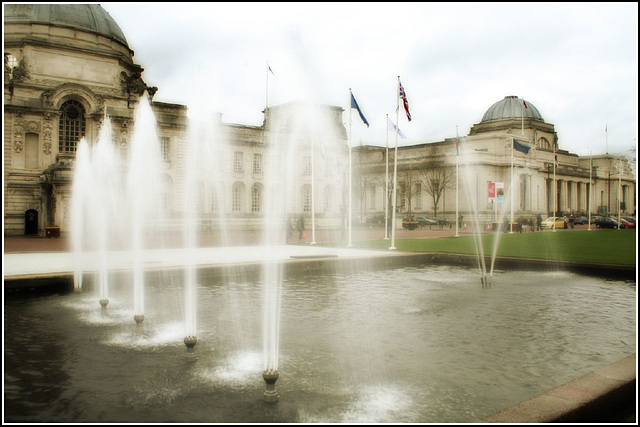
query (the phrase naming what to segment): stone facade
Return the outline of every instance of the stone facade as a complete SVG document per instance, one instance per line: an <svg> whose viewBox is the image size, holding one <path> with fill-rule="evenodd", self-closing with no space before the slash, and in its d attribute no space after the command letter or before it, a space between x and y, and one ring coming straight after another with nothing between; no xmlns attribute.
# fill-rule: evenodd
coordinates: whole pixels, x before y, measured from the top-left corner
<svg viewBox="0 0 640 427"><path fill-rule="evenodd" d="M560 148L554 125L544 122L541 116L529 117L497 117L493 107L485 115L492 113L491 120L474 125L467 136L459 137L461 155L457 156L456 138L449 138L442 141L399 147L398 152L398 193L397 208L400 216L408 214L443 217L453 222L456 217L456 162L458 162L458 210L470 223L476 210L480 222L486 224L510 216L511 184L511 147L513 139L530 148L528 155L513 149L514 185L513 197L514 217L534 218L538 215L551 216L555 210L559 216L575 214L588 215L591 191L591 215L618 215L618 198L623 216L636 216L635 178L626 157L614 155L598 155L593 157L590 186L590 157L582 157ZM356 214L363 220L383 218L385 211L385 170L386 148L366 146L355 149L358 154L356 194ZM505 199L503 203L492 203L489 197L489 183L504 183ZM393 179L394 149L389 148L389 180ZM431 189L436 178L445 182L443 191ZM558 161L555 171L555 203L553 195L554 145ZM447 171L434 175L433 170Z"/></svg>
<svg viewBox="0 0 640 427"><path fill-rule="evenodd" d="M142 66L134 63L133 53L117 25L100 5L16 5L5 5L4 144L4 236L44 235L46 227L58 226L64 234L69 228L70 193L76 144L83 135L91 145L95 143L106 115L111 119L114 141L122 159L126 159L134 122L134 110L141 96L153 97L158 89L144 83ZM459 210L467 219L477 208L482 222L497 217L496 206L488 201L488 182L501 182L509 190L511 178L511 143L513 138L532 148L529 154L514 152L515 179L514 204L517 216L547 215L554 210L552 165L556 146L559 164L556 170L556 211L563 213L587 213L589 200L589 159L560 149L553 124L546 123L534 105L524 110L515 96L493 104L480 123L473 126L468 136L460 137L461 155L457 158L455 138L403 147L398 150L398 211L455 219L455 160L459 160ZM312 193L317 228L335 228L345 223L348 194L348 148L342 108L334 106L310 106L295 102L265 109L262 126L223 123L221 113L212 118L217 146L210 167L216 171L216 182L202 182L198 190L198 211L201 229L233 228L258 229L263 226L264 210L262 203L273 149L284 143L297 145L294 161L286 167L292 170L291 216L311 216L310 198ZM190 137L186 106L152 101L164 161L165 215L161 227L178 227L185 212L184 193L187 149ZM385 159L393 160L393 150L370 146L353 148L353 216L362 220L385 213ZM627 161L617 156L594 156L592 213L618 213L618 198L625 214L635 214L635 181ZM445 191L430 191L436 180ZM618 180L620 166L623 170L621 184Z"/></svg>

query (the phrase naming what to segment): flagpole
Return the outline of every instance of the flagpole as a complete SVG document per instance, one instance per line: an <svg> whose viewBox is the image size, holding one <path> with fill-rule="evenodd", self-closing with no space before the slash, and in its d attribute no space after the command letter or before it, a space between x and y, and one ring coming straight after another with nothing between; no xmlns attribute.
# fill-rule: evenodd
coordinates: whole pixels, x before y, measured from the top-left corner
<svg viewBox="0 0 640 427"><path fill-rule="evenodd" d="M311 140L311 204L312 226L312 238L311 245L316 245L315 234L315 175L314 170L315 170L314 147L314 141L315 139L312 135Z"/></svg>
<svg viewBox="0 0 640 427"><path fill-rule="evenodd" d="M511 201L510 202L510 229L509 234L513 234L513 215L514 193L514 188L515 190L513 179L513 175L514 167L513 163L514 155L513 151L514 149L514 142L512 137L511 150L511 168L510 197Z"/></svg>
<svg viewBox="0 0 640 427"><path fill-rule="evenodd" d="M388 248L391 250L396 250L395 243L395 231L396 213L397 177L397 168L398 146L397 144L398 140L399 118L399 94L400 76L398 76L397 97L396 95L397 105L396 111L395 142L394 171L393 182L392 209L392 219L391 246Z"/></svg>
<svg viewBox="0 0 640 427"><path fill-rule="evenodd" d="M458 127L456 124L456 222L456 228L455 237L459 237L459 179L459 142Z"/></svg>
<svg viewBox="0 0 640 427"><path fill-rule="evenodd" d="M618 230L621 230L620 224L621 218L621 197L622 193L621 188L622 165L622 158L620 158L619 161L619 177L618 198Z"/></svg>
<svg viewBox="0 0 640 427"><path fill-rule="evenodd" d="M591 176L593 168L593 154L590 149L589 152L589 226L587 227L587 231L591 231L591 201L593 194L593 190L591 182Z"/></svg>
<svg viewBox="0 0 640 427"><path fill-rule="evenodd" d="M553 208L554 206L553 215L553 232L556 232L556 222L557 196L556 173L556 160L557 162L556 142L554 142L554 148L553 171Z"/></svg>
<svg viewBox="0 0 640 427"><path fill-rule="evenodd" d="M524 136L524 99L522 99L521 102L521 116L522 120L521 125L521 135Z"/></svg>
<svg viewBox="0 0 640 427"><path fill-rule="evenodd" d="M347 247L352 247L352 207L352 149L351 145L352 131L352 112L351 103L352 95L351 88L349 88L350 93L349 104L349 140L349 181L348 188L349 192L348 211L348 242Z"/></svg>
<svg viewBox="0 0 640 427"><path fill-rule="evenodd" d="M268 107L268 81L269 67L268 62L267 60L266 73L266 96L265 105L266 105L265 109L269 108Z"/></svg>
<svg viewBox="0 0 640 427"><path fill-rule="evenodd" d="M389 171L388 172L389 167L388 156L389 152L388 135L388 127L389 123L388 112L386 115L387 119L386 128L387 126L386 139L386 153L385 160L386 158L385 183L385 196L384 200L385 208L385 235L384 240L389 240L388 231L388 208L389 186L389 181L388 177Z"/></svg>

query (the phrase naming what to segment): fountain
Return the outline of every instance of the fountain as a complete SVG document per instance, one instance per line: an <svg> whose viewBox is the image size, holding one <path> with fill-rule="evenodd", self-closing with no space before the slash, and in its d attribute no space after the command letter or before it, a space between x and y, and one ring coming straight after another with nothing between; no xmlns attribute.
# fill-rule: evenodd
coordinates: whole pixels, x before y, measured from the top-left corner
<svg viewBox="0 0 640 427"><path fill-rule="evenodd" d="M477 290L477 271L468 268L416 265L385 270L371 264L359 270L354 263L342 270L286 269L282 262L263 262L255 278L238 266L210 280L198 273L196 262L202 184L210 189L221 177L215 174L216 144L224 143L207 119L190 121L182 220L186 266L178 272L143 272L145 240L149 210L157 206L156 169L136 169L158 154L150 147L156 143L154 115L145 100L140 100L129 160L126 200L111 195L101 202L105 211L130 212L131 229L119 229L116 223L103 223L109 234L131 236L120 244L132 249L133 281L126 280L127 273L112 273L104 252L112 240L91 237L84 226L77 232L84 242L96 240L100 274L95 281L75 282L84 289L61 298L49 297L5 303L5 321L13 327L5 331L5 412L8 421L103 422L471 422L632 353L635 347L634 308L635 283L592 278L566 272L531 273L487 270L480 236L475 239L483 287L494 286L496 293ZM321 142L316 128L327 125L314 108L298 107L294 116L275 117L266 143L270 148L265 176L262 250L273 251L285 247L288 222L299 205L296 158L314 142ZM108 188L99 187L112 161L96 166L99 142L87 161L86 144L79 144L77 177L95 172L96 194L110 194L120 183ZM127 302L131 301L138 330L147 317L146 333L132 336L123 327ZM99 320L90 315L96 301L87 295L96 290L103 301L112 296L111 312ZM87 200L73 200L74 219L87 219L83 204L98 206L87 191L73 190ZM175 359L184 344L188 369L176 366ZM32 373L45 372L52 383L33 383ZM257 405L255 396L262 391L265 405ZM276 381L286 378L286 387L276 390ZM476 203L473 227L480 230ZM609 304L591 305L594 299L607 300ZM258 388L260 374L266 388ZM85 272L93 269L78 261ZM184 326L183 341L176 338ZM41 343L24 348L23 342ZM87 247L74 243L77 252ZM465 179L472 179L469 167Z"/></svg>
<svg viewBox="0 0 640 427"><path fill-rule="evenodd" d="M100 422L393 423L470 423L635 352L635 282L596 278L563 271L534 272L496 271L491 293L477 286L477 268L415 264L410 267L350 269L323 274L303 270L282 274L280 320L281 327L278 390L261 362L263 293L262 279L242 276L246 266L236 269L235 280L200 280L198 322L198 363L181 366L184 345L180 340L183 308L175 304L185 287L181 281L164 281L160 273L147 280L147 313L151 320L142 339L131 335L127 312L116 308L130 300L130 283L112 280L109 322L93 315L95 301L90 294L99 284L88 279L82 293L5 299L5 337L4 416L6 422ZM261 376L267 385L265 399L279 399L279 404L260 403L263 389Z"/></svg>

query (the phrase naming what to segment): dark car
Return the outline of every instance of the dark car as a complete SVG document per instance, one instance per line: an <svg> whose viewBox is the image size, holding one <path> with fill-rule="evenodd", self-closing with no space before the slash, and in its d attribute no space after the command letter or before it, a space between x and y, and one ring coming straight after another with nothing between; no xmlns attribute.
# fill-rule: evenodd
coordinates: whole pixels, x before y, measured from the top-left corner
<svg viewBox="0 0 640 427"><path fill-rule="evenodd" d="M574 225L577 225L588 224L589 221L587 217L581 216L579 217L574 218Z"/></svg>
<svg viewBox="0 0 640 427"><path fill-rule="evenodd" d="M435 219L439 225L448 225L449 223L449 221L447 219L443 218L437 218Z"/></svg>
<svg viewBox="0 0 640 427"><path fill-rule="evenodd" d="M600 219L596 221L596 227L599 228L608 228L617 229L619 226L618 222L614 219L610 218L600 218Z"/></svg>
<svg viewBox="0 0 640 427"><path fill-rule="evenodd" d="M438 223L436 220L428 218L424 216L416 216L415 219L421 226L430 225L437 225Z"/></svg>

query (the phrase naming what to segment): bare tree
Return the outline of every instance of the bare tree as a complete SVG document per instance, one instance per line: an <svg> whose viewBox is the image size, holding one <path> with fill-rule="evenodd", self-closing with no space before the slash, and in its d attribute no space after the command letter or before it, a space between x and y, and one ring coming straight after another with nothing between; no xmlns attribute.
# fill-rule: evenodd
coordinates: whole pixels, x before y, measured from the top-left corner
<svg viewBox="0 0 640 427"><path fill-rule="evenodd" d="M415 166L413 161L409 159L407 163L409 164L398 171L398 176L399 190L397 194L398 199L406 198L407 204L407 214L411 216L413 208L413 200L420 188L416 184L421 183L421 173ZM402 203L398 203L397 206L402 206Z"/></svg>
<svg viewBox="0 0 640 427"><path fill-rule="evenodd" d="M455 170L451 166L447 166L445 161L436 145L428 149L427 155L427 159L422 165L420 177L426 191L432 198L434 209L434 216L437 217L438 207L441 198L446 190L453 187L455 179Z"/></svg>

